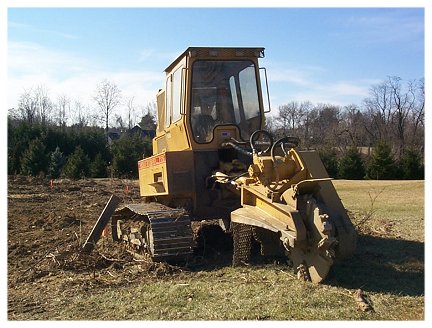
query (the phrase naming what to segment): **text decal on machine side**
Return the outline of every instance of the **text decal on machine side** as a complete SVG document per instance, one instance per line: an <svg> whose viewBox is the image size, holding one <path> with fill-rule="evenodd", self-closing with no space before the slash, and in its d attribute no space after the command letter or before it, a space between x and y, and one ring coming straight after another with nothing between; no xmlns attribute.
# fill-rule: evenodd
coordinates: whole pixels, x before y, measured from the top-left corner
<svg viewBox="0 0 432 328"><path fill-rule="evenodd" d="M162 154L145 159L138 162L138 166L139 170L146 169L150 167L156 166L158 165L166 162L166 158L165 153L162 153Z"/></svg>

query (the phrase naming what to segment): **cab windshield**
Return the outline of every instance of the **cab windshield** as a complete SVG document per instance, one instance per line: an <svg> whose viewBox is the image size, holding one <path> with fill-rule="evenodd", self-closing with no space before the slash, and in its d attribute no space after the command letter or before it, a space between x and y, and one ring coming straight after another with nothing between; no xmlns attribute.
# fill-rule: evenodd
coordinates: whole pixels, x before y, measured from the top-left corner
<svg viewBox="0 0 432 328"><path fill-rule="evenodd" d="M261 121L255 65L252 61L209 61L200 60L194 62L192 70L191 118L193 136L196 142L201 143L209 143L213 138L213 130L216 125L234 124L239 127L242 139L247 140L254 131L260 128Z"/></svg>

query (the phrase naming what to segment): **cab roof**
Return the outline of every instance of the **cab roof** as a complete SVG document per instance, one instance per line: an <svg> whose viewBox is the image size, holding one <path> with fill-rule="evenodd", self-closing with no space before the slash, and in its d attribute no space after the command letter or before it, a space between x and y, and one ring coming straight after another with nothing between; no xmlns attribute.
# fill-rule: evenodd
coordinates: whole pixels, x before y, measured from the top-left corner
<svg viewBox="0 0 432 328"><path fill-rule="evenodd" d="M173 67L177 65L179 61L185 57L194 58L205 58L209 59L216 58L222 59L239 58L241 57L246 58L254 57L259 58L264 58L264 49L266 48L260 47L189 47L170 64L165 70L167 73L171 71Z"/></svg>

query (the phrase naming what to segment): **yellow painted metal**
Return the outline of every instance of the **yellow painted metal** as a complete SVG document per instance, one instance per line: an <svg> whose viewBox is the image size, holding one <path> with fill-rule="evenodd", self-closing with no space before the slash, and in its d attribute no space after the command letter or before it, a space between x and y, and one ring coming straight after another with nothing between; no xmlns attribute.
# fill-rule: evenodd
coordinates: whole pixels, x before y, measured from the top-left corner
<svg viewBox="0 0 432 328"><path fill-rule="evenodd" d="M140 191L142 196L173 195L175 182L170 180L174 176L171 171L177 169L183 156L189 160L185 161L189 166L188 170L193 170L193 151L200 151L217 150L221 148L221 144L232 138L240 140L239 128L234 125L226 125L216 126L213 133L214 137L210 142L201 144L194 141L192 137L191 125L191 73L193 63L198 60L249 60L255 64L257 76L259 80L258 58L263 57L264 48L225 48L203 47L190 47L185 51L166 68L165 87L157 93L157 110L158 114L156 135L153 141L153 156L139 162ZM173 113L173 105L174 100L170 86L177 73L181 76L180 87L179 112ZM262 105L261 85L257 82L259 101ZM164 158L163 162L155 164L154 160ZM189 182L191 190L194 182L191 177ZM262 111L263 106L257 103L257 107ZM180 155L181 151L189 155ZM263 119L261 125L265 124Z"/></svg>
<svg viewBox="0 0 432 328"><path fill-rule="evenodd" d="M162 153L139 161L138 164L138 168L140 188L140 192L142 196L148 196L164 194L168 194L167 172L166 161L166 153Z"/></svg>
<svg viewBox="0 0 432 328"><path fill-rule="evenodd" d="M191 80L191 70L194 62L198 60L249 60L255 64L257 77L259 82L258 58L263 57L264 48L226 48L204 47L190 47L184 52L170 65L165 69L167 82L177 70L182 70L182 81L181 114L178 120L172 121L167 118L167 113L173 117L172 110L166 108L170 94L165 90L161 90L157 96L158 118L158 126L155 138L153 142L153 154L157 154L164 151L197 150L216 150L221 147L221 143L232 137L238 140L240 139L239 131L237 127L233 126L224 126L216 127L213 139L208 143L197 143L191 136L191 112L190 103L191 91L189 87ZM259 100L260 104L256 104L258 109L262 110L262 100L261 84L257 82ZM264 118L261 121L261 127L264 126Z"/></svg>
<svg viewBox="0 0 432 328"><path fill-rule="evenodd" d="M235 222L260 226L258 222L262 222L268 229L275 228L281 231L289 231L294 232L294 241L290 239L290 244L297 243L306 240L306 228L298 211L297 206L295 187L311 176L309 172L309 164L311 165L314 175L326 176L325 170L318 171L321 160L306 152L305 159L306 157L309 163L305 163L302 156L296 150L291 149L285 158L278 157L279 167L286 166L289 168L279 168L280 172L287 171L290 178L279 181L280 187L276 193L279 197L285 192L287 200L285 205L278 201L274 201L270 196L273 192L267 188L279 173L275 173L275 165L269 156L260 156L254 155L254 162L249 169L249 174L256 177L256 183L241 187L241 205L250 209L245 211L241 209L234 211L231 215L232 222ZM327 179L319 179L319 181L307 180L316 184ZM251 208L260 209L255 214ZM316 152L310 152L312 155ZM246 212L250 216L246 216ZM314 163L318 160L319 163Z"/></svg>
<svg viewBox="0 0 432 328"><path fill-rule="evenodd" d="M281 231L287 231L294 232L296 242L304 241L306 238L306 228L296 208L289 205L273 202L264 194L263 195L261 186L255 186L252 185L248 186L242 186L241 199L241 206L251 206L261 210L263 212L258 212L255 216L258 221L260 216L264 211L267 214L268 220L267 224ZM236 219L231 214L231 218L236 223ZM239 223L246 223L244 222L237 221Z"/></svg>
<svg viewBox="0 0 432 328"><path fill-rule="evenodd" d="M159 91L157 95L157 104L158 116L156 136L153 141L153 154L158 154L162 152L187 150L191 149L189 139L190 134L187 130L186 122L185 109L189 101L189 91L186 87L186 80L188 76L188 71L185 69L187 65L187 58L185 57L177 60L175 65L172 66L170 71L166 71L166 86L170 86L170 84L173 79L173 75L176 71L181 73L180 88L181 96L179 109L180 113L174 115L172 107L173 101L171 92L167 92L166 89Z"/></svg>
<svg viewBox="0 0 432 328"><path fill-rule="evenodd" d="M193 169L194 171L193 151L180 151L176 152L164 152L160 154L149 157L138 162L140 189L141 196L157 196L173 194L182 195L192 195L193 191L194 180Z"/></svg>
<svg viewBox="0 0 432 328"><path fill-rule="evenodd" d="M337 254L338 258L350 257L353 254L356 247L357 239L357 235L354 228L333 184L330 180L326 181L320 181L319 184L320 189L319 194L328 209L328 214L332 217L338 233L338 238L339 246L337 250ZM318 153L310 151L298 152L308 171L308 177L313 179L326 178L328 175L322 162L319 157Z"/></svg>
<svg viewBox="0 0 432 328"><path fill-rule="evenodd" d="M157 94L156 98L157 102L157 125L156 136L158 136L162 134L164 130L166 118L165 117L165 90L161 89Z"/></svg>

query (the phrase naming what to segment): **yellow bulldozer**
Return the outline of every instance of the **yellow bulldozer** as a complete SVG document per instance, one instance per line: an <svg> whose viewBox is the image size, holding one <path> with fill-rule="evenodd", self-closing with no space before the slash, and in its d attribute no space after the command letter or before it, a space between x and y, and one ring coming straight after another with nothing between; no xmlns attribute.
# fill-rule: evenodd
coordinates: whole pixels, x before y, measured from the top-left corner
<svg viewBox="0 0 432 328"><path fill-rule="evenodd" d="M149 254L156 262L184 259L192 256L194 245L191 221L216 220L233 237L233 265L239 265L250 260L252 242L259 245L261 254L270 256L283 254L289 258L299 278L317 283L325 279L334 261L352 255L356 245L356 232L317 153L309 150L299 150L299 139L289 135L274 141L271 134L264 130L264 115L269 108L266 71L259 68L258 60L264 57L264 48L233 48L189 47L166 70L165 86L157 94L157 129L153 144L153 155L138 162L140 194L144 197L142 204L128 204L116 209L112 216L111 223L113 240L125 243L135 254Z"/></svg>

